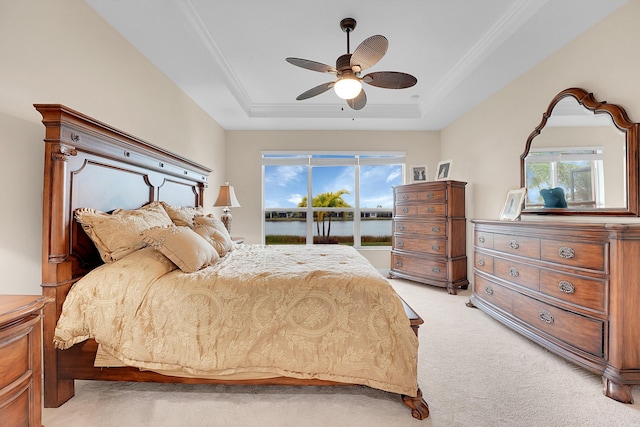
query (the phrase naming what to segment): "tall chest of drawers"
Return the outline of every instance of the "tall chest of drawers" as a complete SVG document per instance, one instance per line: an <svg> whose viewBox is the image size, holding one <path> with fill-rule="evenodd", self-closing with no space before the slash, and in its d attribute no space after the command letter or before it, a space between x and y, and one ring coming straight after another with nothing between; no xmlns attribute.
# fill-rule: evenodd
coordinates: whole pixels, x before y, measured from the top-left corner
<svg viewBox="0 0 640 427"><path fill-rule="evenodd" d="M393 236L392 240L391 263L389 277L400 277L423 283L447 288L449 294L457 294L457 288L464 288L468 287L467 270L465 200L465 182L455 181L437 181L394 186Z"/></svg>
<svg viewBox="0 0 640 427"><path fill-rule="evenodd" d="M606 395L621 402L633 403L631 387L640 383L640 224L581 224L561 222L510 222L474 220L474 284L470 303L525 336L555 353L579 365L603 376Z"/></svg>

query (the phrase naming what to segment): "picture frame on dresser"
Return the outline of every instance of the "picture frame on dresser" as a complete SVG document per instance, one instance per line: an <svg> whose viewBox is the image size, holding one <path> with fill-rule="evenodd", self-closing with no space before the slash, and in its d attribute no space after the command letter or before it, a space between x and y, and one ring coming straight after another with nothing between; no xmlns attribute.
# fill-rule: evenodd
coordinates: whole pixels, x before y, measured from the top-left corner
<svg viewBox="0 0 640 427"><path fill-rule="evenodd" d="M527 189L523 187L521 188L508 191L505 202L500 214L500 220L507 220L514 221L519 219L521 215L524 204L525 197L527 193Z"/></svg>
<svg viewBox="0 0 640 427"><path fill-rule="evenodd" d="M424 182L428 181L427 180L428 174L428 169L426 165L419 165L415 166L411 166L411 183Z"/></svg>
<svg viewBox="0 0 640 427"><path fill-rule="evenodd" d="M435 180L446 180L450 179L451 174L452 160L447 160L443 161L440 161L437 166L436 171L436 175Z"/></svg>

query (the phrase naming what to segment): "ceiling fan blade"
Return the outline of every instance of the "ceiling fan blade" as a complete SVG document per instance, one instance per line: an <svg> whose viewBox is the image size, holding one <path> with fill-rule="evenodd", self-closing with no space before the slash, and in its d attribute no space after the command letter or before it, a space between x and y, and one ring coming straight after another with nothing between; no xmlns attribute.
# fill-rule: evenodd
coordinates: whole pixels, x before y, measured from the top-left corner
<svg viewBox="0 0 640 427"><path fill-rule="evenodd" d="M350 107L355 110L358 110L363 109L367 102L366 92L362 89L359 95L356 97L352 99L346 101L349 106Z"/></svg>
<svg viewBox="0 0 640 427"><path fill-rule="evenodd" d="M332 88L336 82L330 82L328 83L324 83L306 91L298 96L295 100L302 100L310 98L321 94Z"/></svg>
<svg viewBox="0 0 640 427"><path fill-rule="evenodd" d="M381 72L376 72L370 73L362 77L362 81L370 85L383 88L394 89L402 89L414 86L417 82L417 79L413 76L407 73L387 71L383 71Z"/></svg>
<svg viewBox="0 0 640 427"><path fill-rule="evenodd" d="M310 70L319 72L336 74L337 70L332 66L309 60L299 58L287 57L286 61L296 66Z"/></svg>
<svg viewBox="0 0 640 427"><path fill-rule="evenodd" d="M375 64L386 54L388 47L388 41L383 35L374 35L363 41L356 49L352 55L350 63L351 67L358 66L361 68L353 71L359 72L369 68Z"/></svg>

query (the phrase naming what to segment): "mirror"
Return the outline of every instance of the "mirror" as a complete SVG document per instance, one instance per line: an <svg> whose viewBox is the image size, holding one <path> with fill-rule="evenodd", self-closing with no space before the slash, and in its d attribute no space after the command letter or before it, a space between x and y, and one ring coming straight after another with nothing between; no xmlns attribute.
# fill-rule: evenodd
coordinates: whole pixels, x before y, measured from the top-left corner
<svg viewBox="0 0 640 427"><path fill-rule="evenodd" d="M525 150L521 157L521 186L528 188L523 213L566 215L601 215L638 216L638 124L630 121L624 109L620 106L596 100L592 94L578 88L570 88L559 93L551 102L540 123L527 139Z"/></svg>

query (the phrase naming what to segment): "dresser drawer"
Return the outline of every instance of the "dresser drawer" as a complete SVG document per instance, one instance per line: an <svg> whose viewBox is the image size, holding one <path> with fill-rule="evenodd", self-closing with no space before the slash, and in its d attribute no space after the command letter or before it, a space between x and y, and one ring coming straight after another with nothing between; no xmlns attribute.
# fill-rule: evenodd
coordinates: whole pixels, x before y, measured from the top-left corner
<svg viewBox="0 0 640 427"><path fill-rule="evenodd" d="M28 372L30 368L29 363L29 337L26 330L20 337L11 337L12 333L11 328L0 333L0 390L15 381Z"/></svg>
<svg viewBox="0 0 640 427"><path fill-rule="evenodd" d="M474 264L475 268L490 274L493 274L494 269L493 268L493 257L479 252L474 252L474 260L475 258Z"/></svg>
<svg viewBox="0 0 640 427"><path fill-rule="evenodd" d="M541 259L548 261L566 265L601 271L605 271L605 262L608 245L599 243L580 243L564 241L548 240L542 240Z"/></svg>
<svg viewBox="0 0 640 427"><path fill-rule="evenodd" d="M431 216L429 217L438 216L446 217L446 205L441 203L434 203L432 204L410 205L405 205L395 206L394 211L394 216L398 217L405 216L409 216L413 217L420 216Z"/></svg>
<svg viewBox="0 0 640 427"><path fill-rule="evenodd" d="M504 280L532 289L538 291L540 278L539 273L539 269L536 267L499 258L494 258L494 275Z"/></svg>
<svg viewBox="0 0 640 427"><path fill-rule="evenodd" d="M430 277L439 280L447 280L447 263L444 261L435 261L403 254L392 253L392 269L403 273L425 277Z"/></svg>
<svg viewBox="0 0 640 427"><path fill-rule="evenodd" d="M393 247L398 250L425 253L433 255L440 255L444 256L447 252L447 241L445 240L423 237L403 236L393 235Z"/></svg>
<svg viewBox="0 0 640 427"><path fill-rule="evenodd" d="M507 253L534 259L540 259L540 239L536 238L498 234L494 234L494 249Z"/></svg>
<svg viewBox="0 0 640 427"><path fill-rule="evenodd" d="M438 202L442 202L446 200L446 191L443 187L439 189L428 190L420 191L405 191L399 190L396 192L396 196L395 203L400 204L414 202L428 202L433 201Z"/></svg>
<svg viewBox="0 0 640 427"><path fill-rule="evenodd" d="M446 221L422 221L396 220L394 223L394 232L402 233L421 234L427 236L442 237L446 236Z"/></svg>
<svg viewBox="0 0 640 427"><path fill-rule="evenodd" d="M512 296L513 292L510 290L494 283L480 276L475 275L474 292L479 298L509 313L511 312L512 300Z"/></svg>
<svg viewBox="0 0 640 427"><path fill-rule="evenodd" d="M474 245L478 247L492 249L494 248L494 237L493 233L481 232L476 232L474 238Z"/></svg>
<svg viewBox="0 0 640 427"><path fill-rule="evenodd" d="M604 357L604 322L600 320L573 313L514 292L513 299L513 315L519 318L533 327L543 331L568 344L599 357Z"/></svg>
<svg viewBox="0 0 640 427"><path fill-rule="evenodd" d="M572 304L601 312L605 311L606 293L605 288L607 284L606 280L602 280L573 275L555 271L541 270L540 275L540 291L547 295L567 302Z"/></svg>

